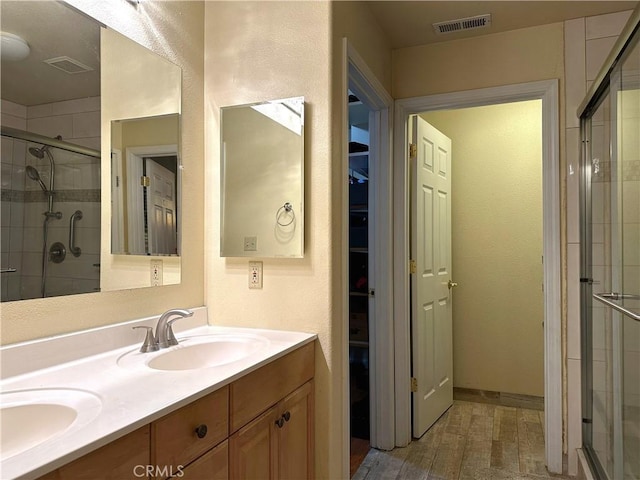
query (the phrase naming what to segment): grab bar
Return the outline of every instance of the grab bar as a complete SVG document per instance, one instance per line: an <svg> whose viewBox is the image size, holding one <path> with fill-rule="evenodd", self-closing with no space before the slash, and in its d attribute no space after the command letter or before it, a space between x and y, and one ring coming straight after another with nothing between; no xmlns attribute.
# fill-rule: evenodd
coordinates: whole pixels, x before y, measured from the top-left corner
<svg viewBox="0 0 640 480"><path fill-rule="evenodd" d="M591 296L600 302L605 304L631 318L635 320L640 322L640 314L637 314L612 301L613 300L629 299L636 300L640 300L640 295L626 294L622 294L613 292L611 293L603 293L597 294L595 293Z"/></svg>
<svg viewBox="0 0 640 480"><path fill-rule="evenodd" d="M80 220L83 218L83 214L81 210L77 210L70 216L69 239L69 249L74 257L79 257L81 254L81 248L75 245L75 224L76 220Z"/></svg>
<svg viewBox="0 0 640 480"><path fill-rule="evenodd" d="M0 269L0 274L3 273L13 273L17 272L17 269L12 267L10 267L6 268Z"/></svg>

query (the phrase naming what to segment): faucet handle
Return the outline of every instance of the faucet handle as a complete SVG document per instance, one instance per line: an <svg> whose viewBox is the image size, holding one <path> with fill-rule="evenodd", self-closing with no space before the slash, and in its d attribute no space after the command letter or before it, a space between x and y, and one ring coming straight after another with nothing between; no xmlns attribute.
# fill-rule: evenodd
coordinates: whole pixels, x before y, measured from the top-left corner
<svg viewBox="0 0 640 480"><path fill-rule="evenodd" d="M158 342L155 337L153 332L153 328L148 326L135 326L131 329L146 329L147 331L144 341L140 349L140 352L145 353L159 350Z"/></svg>

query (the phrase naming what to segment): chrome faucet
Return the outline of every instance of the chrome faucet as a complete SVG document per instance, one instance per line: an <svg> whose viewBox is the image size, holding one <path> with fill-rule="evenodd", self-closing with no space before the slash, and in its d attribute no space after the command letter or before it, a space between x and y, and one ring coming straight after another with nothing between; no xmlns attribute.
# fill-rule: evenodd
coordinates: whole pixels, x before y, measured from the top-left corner
<svg viewBox="0 0 640 480"><path fill-rule="evenodd" d="M184 309L171 309L162 314L159 319L156 328L156 337L159 348L166 348L174 345L178 345L178 342L173 333L172 328L172 324L181 318L190 317L194 314L192 311Z"/></svg>

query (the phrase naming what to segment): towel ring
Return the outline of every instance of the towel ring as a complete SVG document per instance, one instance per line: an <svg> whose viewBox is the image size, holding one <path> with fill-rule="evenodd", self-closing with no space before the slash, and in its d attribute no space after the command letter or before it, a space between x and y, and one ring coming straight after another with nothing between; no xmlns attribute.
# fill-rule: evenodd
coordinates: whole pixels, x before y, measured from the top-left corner
<svg viewBox="0 0 640 480"><path fill-rule="evenodd" d="M295 218L295 214L292 206L288 201L284 205L279 208L276 214L276 220L277 224L284 227L290 225L294 222ZM282 223L280 219L283 214L290 214L290 219L288 223Z"/></svg>

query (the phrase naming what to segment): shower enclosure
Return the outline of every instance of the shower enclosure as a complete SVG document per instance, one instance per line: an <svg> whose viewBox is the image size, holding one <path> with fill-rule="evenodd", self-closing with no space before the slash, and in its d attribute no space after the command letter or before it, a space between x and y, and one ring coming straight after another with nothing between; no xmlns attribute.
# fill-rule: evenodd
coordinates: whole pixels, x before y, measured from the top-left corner
<svg viewBox="0 0 640 480"><path fill-rule="evenodd" d="M10 301L98 291L99 286L100 226L100 152L56 137L52 138L2 125L1 152L2 177L1 216L2 228L1 285L0 296L2 301Z"/></svg>
<svg viewBox="0 0 640 480"><path fill-rule="evenodd" d="M583 449L596 478L615 480L640 478L640 7L637 7L599 77L580 110L583 147L581 175L581 304L583 411Z"/></svg>

